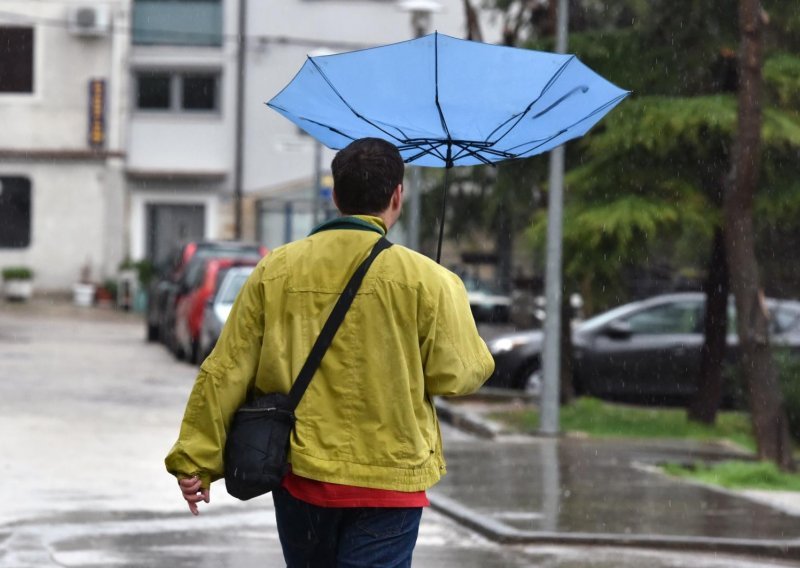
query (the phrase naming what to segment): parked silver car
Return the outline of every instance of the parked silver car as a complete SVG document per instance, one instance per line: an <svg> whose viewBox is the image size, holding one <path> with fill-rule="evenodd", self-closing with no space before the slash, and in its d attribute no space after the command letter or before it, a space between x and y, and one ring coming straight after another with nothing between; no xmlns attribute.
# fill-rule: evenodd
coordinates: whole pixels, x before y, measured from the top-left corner
<svg viewBox="0 0 800 568"><path fill-rule="evenodd" d="M253 271L254 266L236 266L223 271L218 276L219 280L214 296L208 300L204 313L200 333L198 349L200 354L199 361L202 362L212 351L219 337L237 296L244 283Z"/></svg>

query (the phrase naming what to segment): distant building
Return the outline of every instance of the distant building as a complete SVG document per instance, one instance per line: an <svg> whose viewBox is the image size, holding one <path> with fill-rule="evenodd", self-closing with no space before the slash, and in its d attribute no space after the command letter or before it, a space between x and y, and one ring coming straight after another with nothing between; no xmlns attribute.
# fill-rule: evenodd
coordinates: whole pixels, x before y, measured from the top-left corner
<svg viewBox="0 0 800 568"><path fill-rule="evenodd" d="M330 53L409 39L420 32L433 30L464 37L463 0L440 0L424 29L394 0L65 0L57 2L0 1L0 266L25 265L36 270L38 290L68 289L88 264L95 282L114 277L123 259L163 261L174 244L189 239L234 238L237 186L242 199L241 236L274 247L307 234L315 222L331 214L329 165L334 153L318 146L313 140L264 104L292 79L308 54ZM484 41L499 40L498 23L484 18ZM240 7L245 7L244 42L239 41ZM243 87L240 123L237 114L240 83ZM417 4L436 7L434 0L418 0Z"/></svg>
<svg viewBox="0 0 800 568"><path fill-rule="evenodd" d="M176 242L201 238L220 237L220 198L230 195L233 180L236 107L237 31L238 5L233 0L133 0L132 13L131 51L128 66L132 94L128 117L128 154L126 164L126 177L130 208L130 254L135 259L147 258L158 263L164 260Z"/></svg>
<svg viewBox="0 0 800 568"><path fill-rule="evenodd" d="M127 34L113 33L120 26L127 26L128 1L108 0L99 4L71 2L56 3L0 0L0 191L0 266L23 265L35 270L37 290L65 289L78 280L85 266L95 281L115 273L125 253L124 232L124 115L128 91L127 77L122 71L128 48Z"/></svg>

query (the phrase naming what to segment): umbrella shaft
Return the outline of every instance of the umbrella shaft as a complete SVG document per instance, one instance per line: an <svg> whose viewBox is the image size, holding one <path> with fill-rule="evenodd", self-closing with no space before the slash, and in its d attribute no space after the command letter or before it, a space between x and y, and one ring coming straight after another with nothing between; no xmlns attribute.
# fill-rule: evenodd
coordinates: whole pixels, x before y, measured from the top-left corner
<svg viewBox="0 0 800 568"><path fill-rule="evenodd" d="M443 238L446 209L446 205L448 192L449 178L449 172L452 166L448 165L445 169L444 184L442 200L439 235L438 240L436 262L440 264Z"/></svg>

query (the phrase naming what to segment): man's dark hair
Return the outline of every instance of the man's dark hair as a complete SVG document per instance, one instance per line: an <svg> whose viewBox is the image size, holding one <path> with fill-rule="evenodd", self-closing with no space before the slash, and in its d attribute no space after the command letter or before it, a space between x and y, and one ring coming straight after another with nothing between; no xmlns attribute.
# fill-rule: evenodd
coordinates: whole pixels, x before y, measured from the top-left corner
<svg viewBox="0 0 800 568"><path fill-rule="evenodd" d="M351 143L337 153L332 162L331 168L334 180L334 190L340 211L345 215L362 214L374 214L382 212L389 206L392 194L397 185L403 182L404 163L398 149L392 144L380 138L362 138Z"/></svg>

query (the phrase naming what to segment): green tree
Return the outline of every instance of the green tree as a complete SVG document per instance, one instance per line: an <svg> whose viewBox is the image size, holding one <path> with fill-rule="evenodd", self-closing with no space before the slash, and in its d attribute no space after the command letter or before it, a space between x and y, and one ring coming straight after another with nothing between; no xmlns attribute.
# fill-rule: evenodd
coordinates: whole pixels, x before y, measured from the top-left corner
<svg viewBox="0 0 800 568"><path fill-rule="evenodd" d="M709 6L683 0L678 2L654 2L646 8L631 2L628 12L634 14L632 26L600 29L592 28L571 37L571 46L584 62L615 82L635 91L636 95L609 116L595 132L570 148L572 172L568 178L569 197L565 231L566 272L583 282L590 308L618 302L624 295L624 268L650 263L654 255L667 255L674 267L690 267L696 271L710 259L706 288L709 292L704 367L701 389L694 415L712 422L718 405L722 353L725 345L727 295L724 274L712 269L720 256L724 257L721 206L736 117L736 101L729 93L736 89L738 74L734 49L737 44L736 22L727 16L737 7L729 0ZM795 54L773 50L764 67L769 105L765 114L761 198L757 201L759 241L776 258L765 270L783 291L800 280L785 256L791 249L775 245L797 236L797 216L786 213L797 210L797 148L798 81L800 61ZM771 42L772 50L796 48L798 16L776 1L768 3L782 24ZM530 233L541 242L543 217L539 216ZM547 41L535 45L547 49Z"/></svg>

